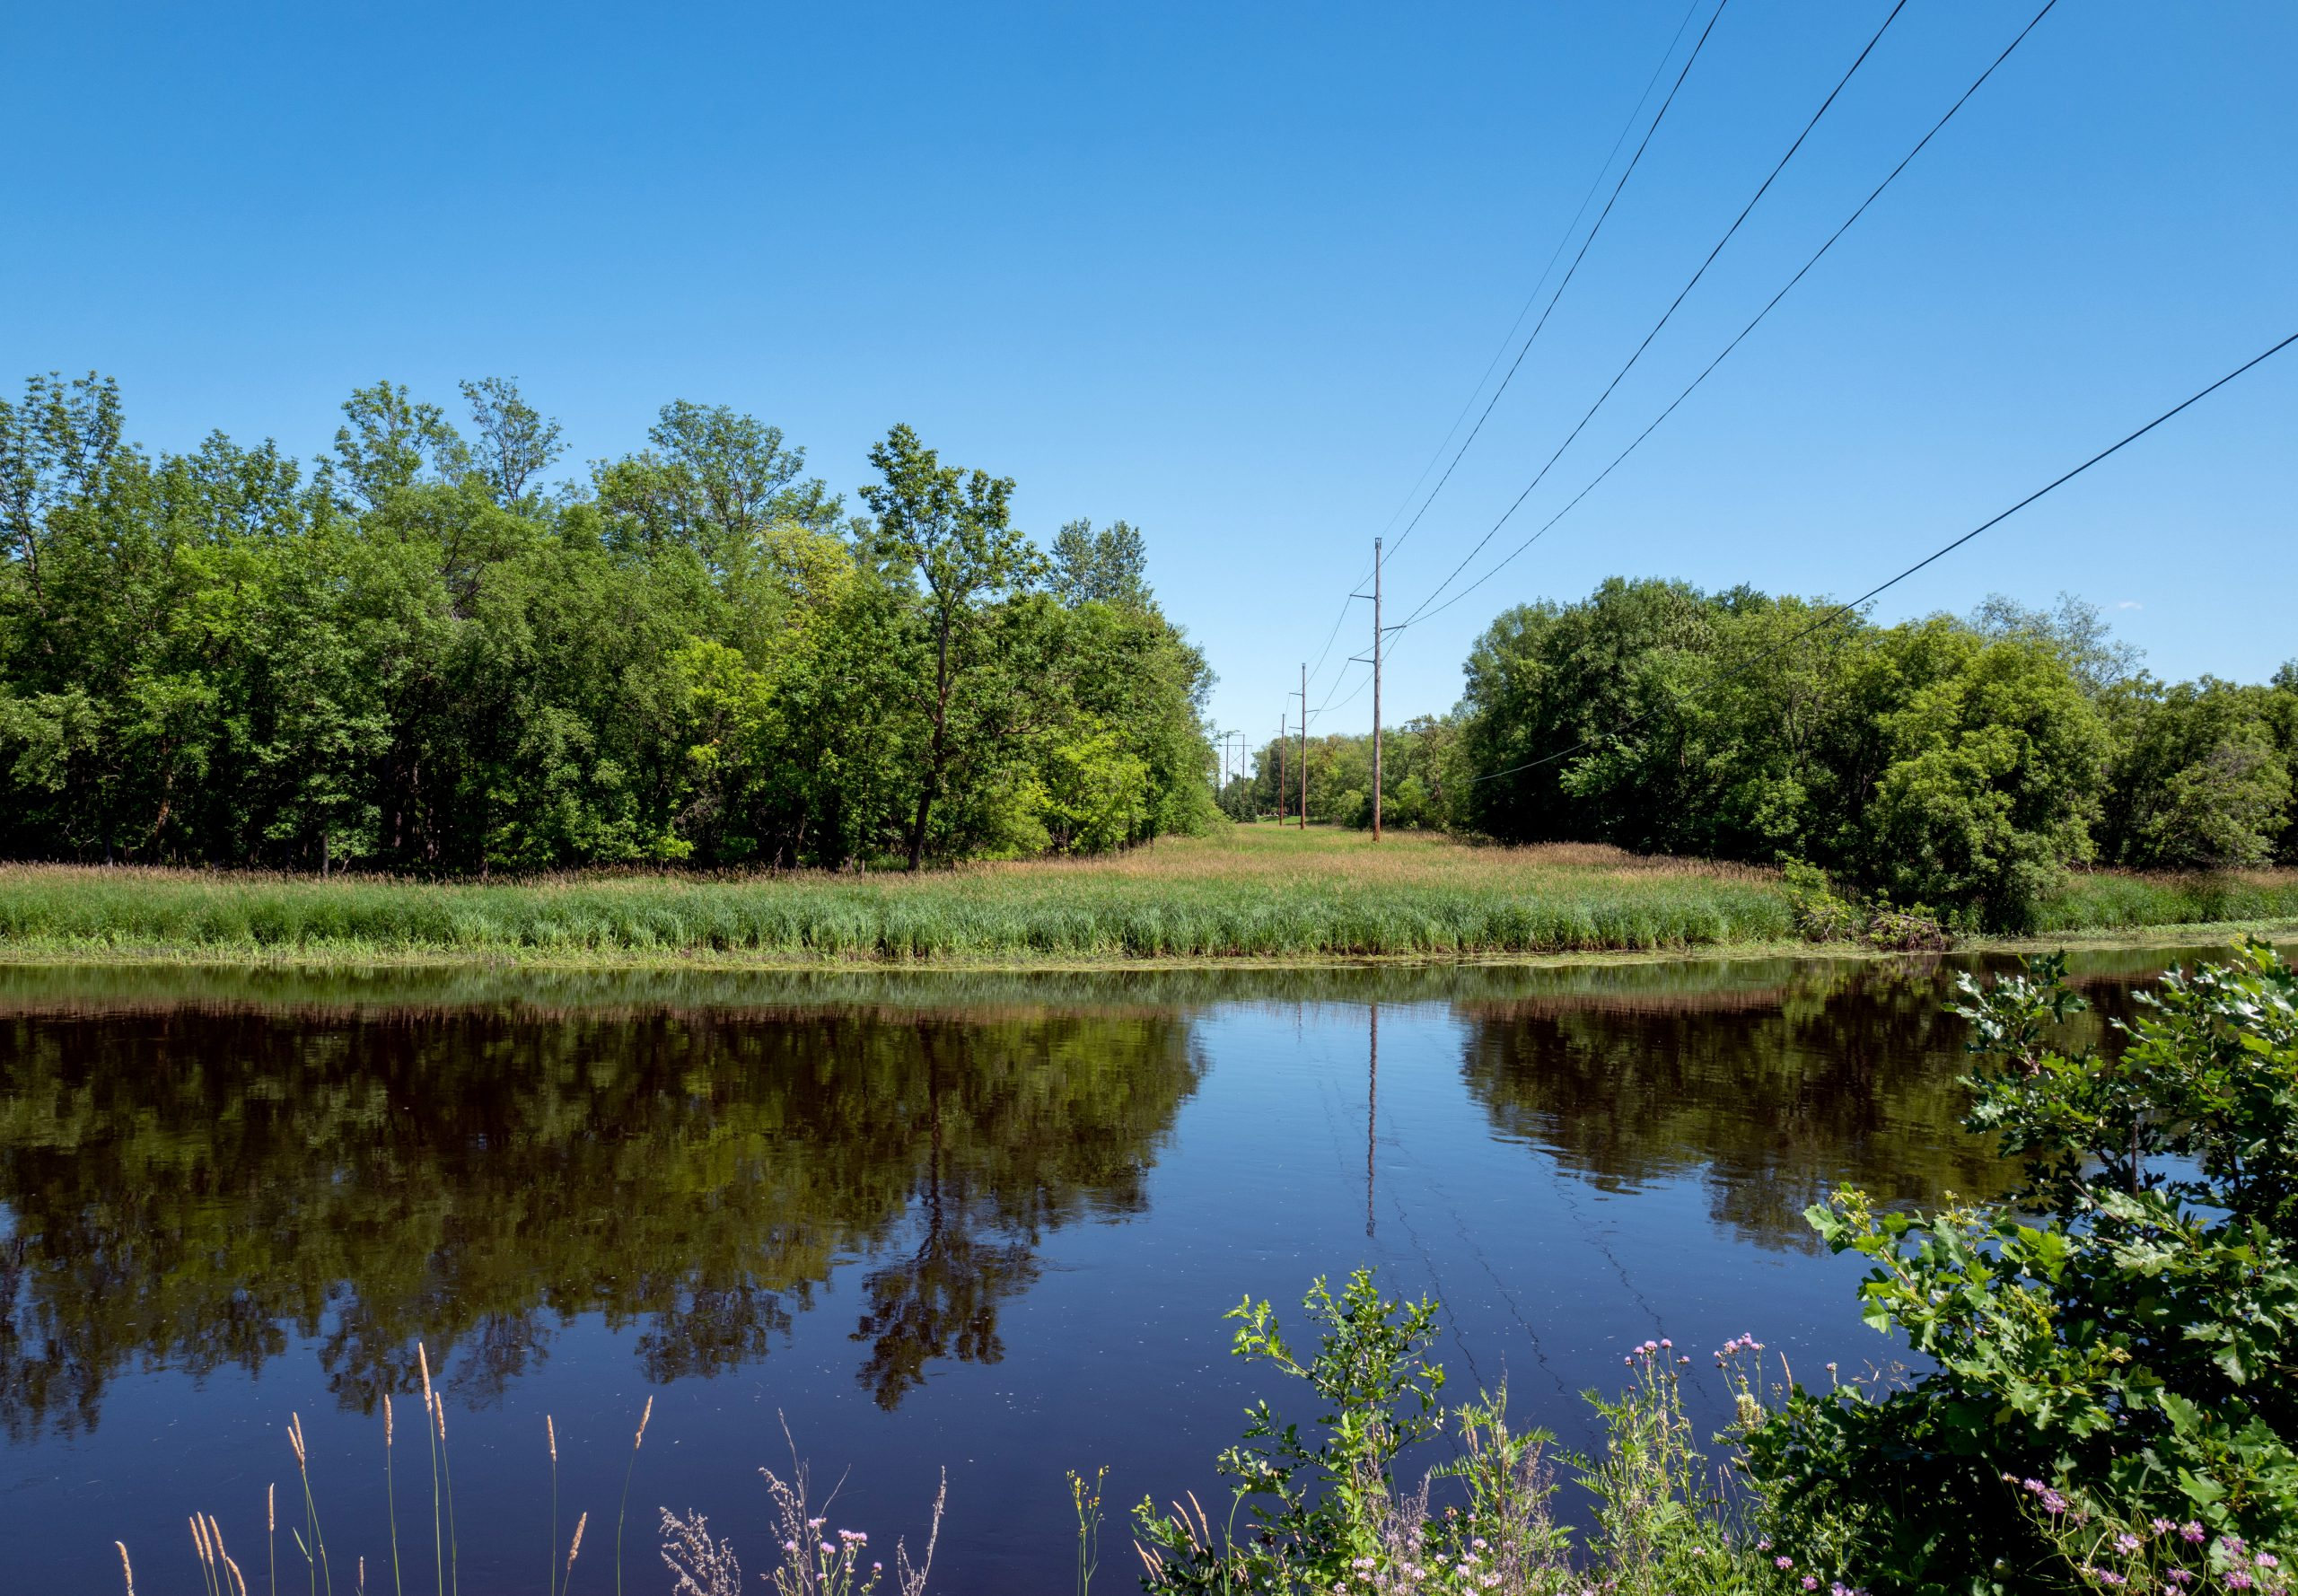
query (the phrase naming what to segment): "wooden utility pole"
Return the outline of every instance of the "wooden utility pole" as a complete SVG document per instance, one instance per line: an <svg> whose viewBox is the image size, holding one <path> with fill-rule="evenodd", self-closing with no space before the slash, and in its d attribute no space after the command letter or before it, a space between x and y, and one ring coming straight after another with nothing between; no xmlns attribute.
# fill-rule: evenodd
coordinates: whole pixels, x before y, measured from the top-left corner
<svg viewBox="0 0 2298 1596"><path fill-rule="evenodd" d="M1303 713L1300 725L1301 744L1299 782L1300 796L1300 829L1305 829L1308 820L1308 802L1307 794L1308 765L1306 741L1306 723L1309 716L1306 685L1306 666L1304 662L1302 666L1302 683L1301 695L1303 704Z"/></svg>
<svg viewBox="0 0 2298 1596"><path fill-rule="evenodd" d="M1381 755L1381 538L1375 537L1373 649L1373 838L1376 844L1381 837L1382 759Z"/></svg>
<svg viewBox="0 0 2298 1596"><path fill-rule="evenodd" d="M1373 676L1372 836L1376 844L1381 837L1382 742L1381 731L1381 659L1384 631L1381 622L1381 585L1382 539L1374 539L1373 590L1371 594L1355 593L1352 598L1369 598L1373 605L1373 648L1368 662L1364 656L1354 656L1355 661L1371 663Z"/></svg>
<svg viewBox="0 0 2298 1596"><path fill-rule="evenodd" d="M1287 715L1281 714L1279 737L1276 745L1276 816L1277 822L1281 825L1285 816L1286 806L1285 767L1285 752L1288 739Z"/></svg>

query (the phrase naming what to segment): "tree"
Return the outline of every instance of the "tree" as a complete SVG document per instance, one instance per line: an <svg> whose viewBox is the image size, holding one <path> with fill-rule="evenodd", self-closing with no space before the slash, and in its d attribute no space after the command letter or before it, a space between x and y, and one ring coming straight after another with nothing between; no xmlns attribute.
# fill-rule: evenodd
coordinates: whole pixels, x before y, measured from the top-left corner
<svg viewBox="0 0 2298 1596"><path fill-rule="evenodd" d="M1090 520L1081 519L1066 522L1057 534L1052 551L1051 591L1062 603L1072 608L1095 601L1139 608L1150 603L1145 541L1140 531L1121 519L1096 533Z"/></svg>
<svg viewBox="0 0 2298 1596"><path fill-rule="evenodd" d="M513 379L491 377L460 383L461 391L469 404L478 442L474 451L474 465L493 488L498 503L507 507L519 504L529 482L548 468L564 451L558 421L542 417L523 400Z"/></svg>
<svg viewBox="0 0 2298 1596"><path fill-rule="evenodd" d="M730 408L677 400L663 407L647 436L653 448L596 469L593 483L601 503L613 515L617 539L626 546L650 548L673 543L691 550L715 576L743 575L769 555L768 539L776 528L794 527L819 533L836 530L842 513L842 502L818 479L800 479L806 458L803 448L786 448L781 429Z"/></svg>
<svg viewBox="0 0 2298 1596"><path fill-rule="evenodd" d="M370 509L382 508L391 496L416 484L427 467L439 480L452 480L469 466L469 450L436 405L411 400L406 387L385 381L355 391L341 408L347 422L335 434L336 467L361 504Z"/></svg>
<svg viewBox="0 0 2298 1596"><path fill-rule="evenodd" d="M954 762L969 751L954 733L960 712L980 707L968 700L974 677L985 668L992 600L1030 588L1042 573L1043 560L1009 521L1013 480L942 463L908 426L898 424L870 452L870 461L883 480L861 490L876 520L873 549L880 559L923 585L926 662L912 696L927 720L925 757L908 844L908 865L917 871L924 861L933 809Z"/></svg>

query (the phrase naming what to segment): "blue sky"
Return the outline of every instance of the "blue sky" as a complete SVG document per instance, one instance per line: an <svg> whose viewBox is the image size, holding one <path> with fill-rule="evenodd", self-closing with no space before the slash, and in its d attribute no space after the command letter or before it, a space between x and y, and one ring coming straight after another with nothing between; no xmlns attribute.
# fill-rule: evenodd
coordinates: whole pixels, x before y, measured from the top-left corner
<svg viewBox="0 0 2298 1596"><path fill-rule="evenodd" d="M0 24L11 100L0 293L0 381L52 368L117 374L145 444L186 448L211 427L316 453L350 387L386 375L446 402L459 376L515 375L585 458L633 449L665 399L726 402L776 423L850 494L872 439L907 420L949 458L1016 477L1021 519L1041 538L1077 514L1143 525L1160 594L1220 671L1215 721L1263 735L1514 320L1686 14L1684 0L1531 4L1031 6L10 6ZM1396 640L1389 719L1449 706L1469 640L1506 603L1579 594L1616 572L1848 596L1985 518L2298 326L2298 9L2280 0L2066 0L1757 334L1611 479L1475 596ZM2071 589L2105 606L2160 674L2261 678L2298 647L2298 349L1886 597L1883 618ZM1393 616L1425 594L1531 478L1884 17L1887 0L1728 0L1704 54L1510 392L1387 574ZM1673 322L1486 557L1510 549L1608 461L1781 284L2032 13L1998 0L1911 4ZM1354 613L1313 686L1323 730L1361 730L1371 705L1343 671L1371 619ZM1669 76L1715 1L1699 0Z"/></svg>

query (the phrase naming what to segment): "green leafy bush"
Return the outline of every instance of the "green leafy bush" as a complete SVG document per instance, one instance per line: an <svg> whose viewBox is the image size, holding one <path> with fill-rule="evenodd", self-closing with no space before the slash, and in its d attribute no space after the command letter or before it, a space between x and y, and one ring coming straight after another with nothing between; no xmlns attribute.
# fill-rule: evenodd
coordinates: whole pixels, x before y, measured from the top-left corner
<svg viewBox="0 0 2298 1596"><path fill-rule="evenodd" d="M1602 1455L1565 1460L1593 1499L1593 1523L1579 1539L1554 1516L1557 1489L1545 1434L1511 1431L1503 1391L1459 1408L1448 1420L1437 1403L1444 1371L1427 1357L1436 1305L1384 1299L1369 1270L1356 1270L1336 1297L1320 1278L1303 1301L1320 1334L1318 1350L1304 1360L1286 1343L1270 1303L1248 1299L1228 1316L1239 1321L1232 1351L1308 1384L1322 1411L1311 1430L1281 1416L1266 1399L1250 1406L1242 1443L1222 1453L1218 1467L1232 1491L1219 1521L1194 1497L1165 1513L1145 1499L1134 1512L1152 1596L1221 1592L1358 1593L1367 1596L1745 1596L1820 1590L1821 1575L1747 1530L1719 1491L1717 1470L1701 1451L1682 1405L1678 1370L1687 1362L1665 1341L1646 1341L1626 1355L1630 1385L1615 1401L1588 1396L1606 1425ZM1406 1449L1449 1434L1457 1455L1405 1491L1396 1477ZM1839 1579L1826 1583L1831 1596L1857 1596Z"/></svg>
<svg viewBox="0 0 2298 1596"><path fill-rule="evenodd" d="M1832 1250L1865 1255L1875 1266L1861 1289L1869 1324L1901 1335L1933 1366L1898 1390L1852 1385L1820 1396L1791 1385L1774 1407L1748 1414L1745 1463L1783 1545L1840 1548L1896 1589L1986 1593L2096 1588L2158 1564L2201 1579L2214 1566L2231 1589L2281 1587L2278 1559L2298 1539L2298 975L2267 945L2252 943L2234 963L2169 975L2118 1055L2054 1051L2050 1029L2081 1006L2056 958L1987 987L1965 978L1959 1010L1974 1022L1971 1129L1996 1134L2006 1155L2029 1161L2027 1214L1955 1206L1933 1214L1879 1212L1864 1194L1842 1191L1809 1216Z"/></svg>

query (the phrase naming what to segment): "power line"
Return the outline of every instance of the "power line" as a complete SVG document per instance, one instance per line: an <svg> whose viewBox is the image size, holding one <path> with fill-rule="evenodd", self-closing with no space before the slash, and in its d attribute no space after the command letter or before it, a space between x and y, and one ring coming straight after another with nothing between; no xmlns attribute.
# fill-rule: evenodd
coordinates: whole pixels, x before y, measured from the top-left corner
<svg viewBox="0 0 2298 1596"><path fill-rule="evenodd" d="M1675 707L1701 692L1733 680L1817 632L1857 611L1873 599L2069 482L2298 341L2298 332L2294 332L2006 509L1943 545L1855 599L1823 613L1819 619L1776 645L1755 654L1704 688L1679 696L1670 706L1656 706L1627 718L1604 735L1614 737L1655 715L1661 707ZM1521 764L1471 778L1471 785L1506 776L1567 759L1593 746L1599 739L1592 735L1570 747Z"/></svg>
<svg viewBox="0 0 2298 1596"><path fill-rule="evenodd" d="M1408 626L1467 568L1553 468L1636 364L1810 136L1908 4L1908 0L1898 0L1873 36L1678 294L1627 360L1504 513L1402 624Z"/></svg>
<svg viewBox="0 0 2298 1596"><path fill-rule="evenodd" d="M1622 126L1619 134L1600 166L1571 221L1559 237L1557 245L1534 287L1484 371L1459 414L1404 499L1383 529L1383 533L1392 526L1417 494L1438 459L1442 458L1443 451L1475 402L1476 397L1498 364L1516 330L1539 298L1540 291L1552 273L1557 260L1561 258L1563 252L1601 182L1604 171L1608 170L1634 126L1667 63L1671 57L1692 17L1697 10L1700 0L1693 0L1686 11L1660 60L1655 66L1642 94ZM1539 335L1540 326L1544 326L1548 313L1570 280L1572 273L1568 271L1564 281L1558 285L1556 296L1551 299L1547 311L1543 311L1541 320L1518 354L1506 376L1486 406L1485 412L1462 444L1444 475L1425 502L1398 540L1399 548L1420 520L1449 478L1452 466L1456 466L1481 427L1484 421L1522 363L1532 342ZM1647 145L1669 107L1665 102L1654 118L1627 169L1622 173L1619 184L1615 187L1611 198L1607 203L1604 212L1582 244L1580 254L1583 256L1611 207L1611 200L1615 200L1642 155L1644 145ZM1311 669L1311 678L1320 678L1322 667L1347 617L1349 599L1344 599L1340 611ZM1676 85L1670 90L1669 102L1672 101L1676 87L1680 88L1683 80L1700 50L1697 45L1691 56L1686 62L1683 74L1680 74ZM1699 44L1704 46L1707 31L1711 31L1723 6L1729 0L1719 0L1715 14L1711 16L1706 31L1703 32ZM1348 584L1351 592L1362 584L1364 576L1361 575ZM1575 256L1572 270L1575 272L1580 259Z"/></svg>
<svg viewBox="0 0 2298 1596"><path fill-rule="evenodd" d="M1400 549L1441 492L1508 387L1582 263L1702 51L1729 0L1719 0L1715 9L1633 154L1545 309L1471 429L1420 509L1397 539L1395 548Z"/></svg>
<svg viewBox="0 0 2298 1596"><path fill-rule="evenodd" d="M1456 416L1410 488L1381 530L1384 536L1409 507L1470 412L1485 385L1508 351L1517 331L1536 303L1612 164L1641 114L1702 0L1691 0L1662 56L1591 181L1575 212L1561 233L1541 273Z"/></svg>
<svg viewBox="0 0 2298 1596"><path fill-rule="evenodd" d="M1464 599L1536 543L1633 453L1741 345L1904 171L2053 9L2057 0L2047 0L2040 9L1853 212L1727 345L1653 420L1569 501L1513 550L1440 605L1421 608L1404 626L1427 620ZM1493 531L1515 513L1513 504Z"/></svg>

